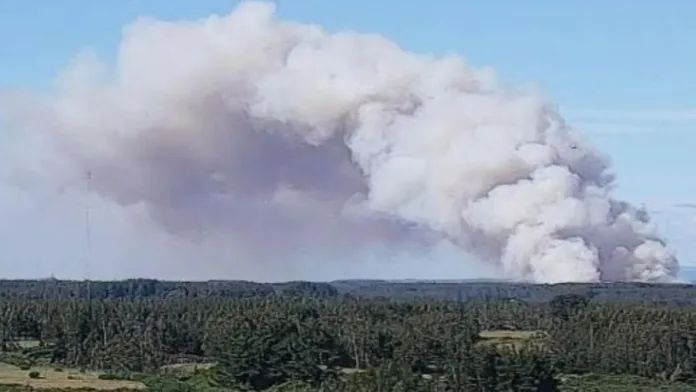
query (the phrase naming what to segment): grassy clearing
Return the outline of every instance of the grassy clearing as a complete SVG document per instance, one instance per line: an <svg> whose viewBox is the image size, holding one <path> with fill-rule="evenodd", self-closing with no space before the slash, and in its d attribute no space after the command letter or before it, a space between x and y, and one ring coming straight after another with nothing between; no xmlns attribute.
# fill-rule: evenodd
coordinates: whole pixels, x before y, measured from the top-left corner
<svg viewBox="0 0 696 392"><path fill-rule="evenodd" d="M138 390L145 389L145 385L139 382L119 380L102 380L98 379L99 373L82 373L73 369L67 369L60 371L46 367L33 367L29 370L22 370L16 366L4 363L0 363L0 385L11 385L26 386L35 389L84 389L107 390L130 389ZM34 371L40 374L40 378L30 378L29 374Z"/></svg>
<svg viewBox="0 0 696 392"><path fill-rule="evenodd" d="M493 346L497 348L509 348L514 350L518 350L528 346L530 344L534 343L543 345L544 340L549 336L545 332L541 331L511 330L489 330L487 331L482 331L479 335L480 339L479 344Z"/></svg>
<svg viewBox="0 0 696 392"><path fill-rule="evenodd" d="M41 343L39 340L18 340L13 343L16 343L20 348L24 349L28 349L40 347Z"/></svg>
<svg viewBox="0 0 696 392"><path fill-rule="evenodd" d="M218 364L214 362L208 363L185 363L165 365L159 368L161 372L168 374L194 374L198 370L206 370L213 367Z"/></svg>
<svg viewBox="0 0 696 392"><path fill-rule="evenodd" d="M527 340L535 337L539 335L545 335L542 331L513 330L512 330L490 330L486 331L482 331L479 335L482 339L486 339L490 340L497 339L508 339Z"/></svg>

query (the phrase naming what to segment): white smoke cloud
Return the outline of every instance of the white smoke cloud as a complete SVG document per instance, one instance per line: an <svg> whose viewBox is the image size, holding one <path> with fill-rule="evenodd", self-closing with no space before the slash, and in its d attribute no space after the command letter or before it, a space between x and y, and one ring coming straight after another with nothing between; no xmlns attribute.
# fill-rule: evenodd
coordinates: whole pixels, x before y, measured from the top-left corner
<svg viewBox="0 0 696 392"><path fill-rule="evenodd" d="M610 197L612 182L608 160L572 131L540 95L501 89L490 72L473 70L459 57L436 58L407 52L380 36L345 32L329 34L318 27L278 20L270 3L246 2L229 15L192 22L137 21L126 29L113 71L90 53L83 54L64 72L55 95L12 100L4 119L23 134L42 141L45 164L34 172L45 181L84 187L84 172L91 173L91 189L104 198L125 207L144 208L161 229L183 238L215 235L250 262L323 256L351 260L378 246L426 252L445 238L516 279L543 282L616 280L662 281L674 278L679 265L643 212Z"/></svg>

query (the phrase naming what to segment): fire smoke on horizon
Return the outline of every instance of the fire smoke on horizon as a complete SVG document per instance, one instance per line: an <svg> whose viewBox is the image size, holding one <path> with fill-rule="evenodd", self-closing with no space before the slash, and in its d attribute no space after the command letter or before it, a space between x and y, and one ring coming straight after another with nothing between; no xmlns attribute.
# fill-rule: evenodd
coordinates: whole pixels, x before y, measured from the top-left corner
<svg viewBox="0 0 696 392"><path fill-rule="evenodd" d="M42 140L55 164L42 178L52 183L76 183L89 170L93 192L120 206L145 208L158 227L186 239L208 232L222 236L249 260L283 259L286 263L306 252L348 255L373 247L430 248L442 240L450 241L485 262L497 265L511 278L539 282L586 281L672 281L678 271L678 262L643 211L610 197L613 182L608 160L566 125L553 106L538 95L500 88L491 72L472 69L459 56L435 57L406 52L381 36L350 32L328 33L317 27L277 19L272 4L248 1L228 15L190 22L139 21L126 28L113 71L90 55L80 56L63 74L56 94L24 97L3 114L12 127Z"/></svg>

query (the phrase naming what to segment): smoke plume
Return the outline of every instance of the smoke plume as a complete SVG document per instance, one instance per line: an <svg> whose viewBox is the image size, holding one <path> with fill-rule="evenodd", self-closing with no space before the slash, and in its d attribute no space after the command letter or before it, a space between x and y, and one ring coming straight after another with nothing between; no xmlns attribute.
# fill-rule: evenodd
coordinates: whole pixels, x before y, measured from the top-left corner
<svg viewBox="0 0 696 392"><path fill-rule="evenodd" d="M609 196L613 182L608 161L568 127L552 106L537 94L500 88L491 72L472 69L459 56L437 57L408 53L381 36L348 32L328 33L316 26L277 20L271 3L246 2L228 15L192 22L137 21L126 29L113 70L86 52L63 73L55 95L14 99L5 119L27 135L38 135L53 154L49 178L83 187L88 172L90 190L121 206L145 208L160 228L186 239L213 233L224 237L250 260L284 259L289 263L307 252L347 258L371 247L428 248L445 238L483 261L499 266L511 278L541 282L580 281L666 281L677 275L678 262L642 211Z"/></svg>

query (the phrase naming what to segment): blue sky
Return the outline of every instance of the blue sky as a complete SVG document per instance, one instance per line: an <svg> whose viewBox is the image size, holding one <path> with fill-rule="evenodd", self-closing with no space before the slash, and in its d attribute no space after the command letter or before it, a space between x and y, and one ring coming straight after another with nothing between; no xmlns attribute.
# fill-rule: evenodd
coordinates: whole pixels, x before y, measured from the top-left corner
<svg viewBox="0 0 696 392"><path fill-rule="evenodd" d="M683 263L696 265L696 209L682 205L696 202L696 182L690 170L696 166L696 89L696 23L696 2L673 0L553 1L529 0L451 1L281 0L277 2L280 17L320 24L331 31L347 29L383 34L409 50L439 54L457 52L475 66L491 66L505 83L536 86L560 107L561 113L599 148L612 157L619 178L617 195L657 211L656 219L677 250ZM65 0L0 0L0 89L31 88L49 88L53 78L81 48L92 47L107 60L113 58L123 26L141 15L167 19L188 19L229 12L237 2L226 0L129 0L107 1Z"/></svg>

